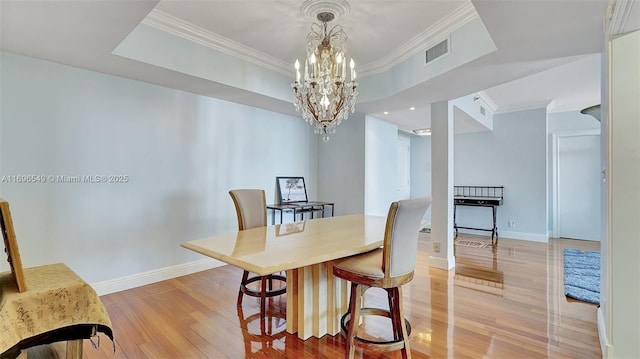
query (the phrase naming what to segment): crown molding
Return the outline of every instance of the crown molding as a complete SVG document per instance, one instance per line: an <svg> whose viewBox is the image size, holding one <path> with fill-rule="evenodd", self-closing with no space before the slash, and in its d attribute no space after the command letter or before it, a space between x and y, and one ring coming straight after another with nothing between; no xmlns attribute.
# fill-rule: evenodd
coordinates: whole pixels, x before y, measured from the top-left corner
<svg viewBox="0 0 640 359"><path fill-rule="evenodd" d="M529 110L538 109L542 108L547 109L549 105L553 102L550 100L544 100L544 101L523 105L497 108L493 115L500 114Z"/></svg>
<svg viewBox="0 0 640 359"><path fill-rule="evenodd" d="M479 16L472 3L469 1L441 20L426 29L381 59L367 64L360 64L358 75L362 76L366 76L384 72L389 70L408 58L437 44L447 38L451 33Z"/></svg>
<svg viewBox="0 0 640 359"><path fill-rule="evenodd" d="M291 64L272 56L214 33L157 9L153 9L142 22L143 24L213 49L287 76L292 75ZM454 31L479 16L470 0L448 15L381 59L371 63L359 65L358 75L363 77L387 71L412 56L444 40Z"/></svg>
<svg viewBox="0 0 640 359"><path fill-rule="evenodd" d="M219 35L164 12L154 8L141 23L143 24L213 49L287 76L290 76L292 72L292 65L284 61Z"/></svg>
<svg viewBox="0 0 640 359"><path fill-rule="evenodd" d="M613 12L611 16L607 32L609 35L613 35L620 34L624 32L630 16L633 5L633 0L616 0L614 4Z"/></svg>

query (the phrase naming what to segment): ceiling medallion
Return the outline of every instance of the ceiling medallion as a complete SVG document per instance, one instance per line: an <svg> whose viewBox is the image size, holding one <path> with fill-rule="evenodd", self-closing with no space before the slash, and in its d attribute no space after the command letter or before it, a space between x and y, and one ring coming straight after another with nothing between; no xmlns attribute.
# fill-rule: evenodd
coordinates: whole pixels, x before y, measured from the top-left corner
<svg viewBox="0 0 640 359"><path fill-rule="evenodd" d="M349 15L351 8L349 3L345 0L335 0L331 1L323 0L307 0L302 3L300 10L300 14L308 21L316 21L318 14L325 12L332 13L334 16L334 21L338 21L344 19Z"/></svg>

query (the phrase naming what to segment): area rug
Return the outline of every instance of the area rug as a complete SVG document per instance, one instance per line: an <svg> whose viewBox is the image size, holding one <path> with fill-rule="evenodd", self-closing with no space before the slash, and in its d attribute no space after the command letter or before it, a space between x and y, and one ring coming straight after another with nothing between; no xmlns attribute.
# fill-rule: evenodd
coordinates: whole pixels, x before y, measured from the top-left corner
<svg viewBox="0 0 640 359"><path fill-rule="evenodd" d="M491 244L488 242L463 239L456 239L454 242L456 245L475 248L484 248L489 246Z"/></svg>
<svg viewBox="0 0 640 359"><path fill-rule="evenodd" d="M570 298L599 305L600 293L600 252L596 251L585 251L577 249L567 248L564 251L564 275L565 295Z"/></svg>

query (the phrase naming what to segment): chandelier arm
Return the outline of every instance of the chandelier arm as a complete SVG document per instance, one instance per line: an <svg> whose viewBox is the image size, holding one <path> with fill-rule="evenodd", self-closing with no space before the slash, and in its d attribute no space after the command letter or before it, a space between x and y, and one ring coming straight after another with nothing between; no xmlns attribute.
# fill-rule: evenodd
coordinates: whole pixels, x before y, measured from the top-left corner
<svg viewBox="0 0 640 359"><path fill-rule="evenodd" d="M341 113L344 106L344 97L342 94L340 97L340 100L336 106L336 110L335 111L332 115L333 121L332 119L332 123L337 121L337 117L338 118L340 113Z"/></svg>
<svg viewBox="0 0 640 359"><path fill-rule="evenodd" d="M347 40L347 36L340 25L335 25L329 32L325 32L325 36L328 37L333 40L341 40L345 41Z"/></svg>
<svg viewBox="0 0 640 359"><path fill-rule="evenodd" d="M308 38L310 37L314 37L317 39L321 38L324 32L322 26L316 23L312 23L310 30L311 30L307 36Z"/></svg>
<svg viewBox="0 0 640 359"><path fill-rule="evenodd" d="M312 116L314 121L316 122L320 122L318 116L316 109L312 106L312 101L310 100L311 94L307 93L306 103L307 110Z"/></svg>

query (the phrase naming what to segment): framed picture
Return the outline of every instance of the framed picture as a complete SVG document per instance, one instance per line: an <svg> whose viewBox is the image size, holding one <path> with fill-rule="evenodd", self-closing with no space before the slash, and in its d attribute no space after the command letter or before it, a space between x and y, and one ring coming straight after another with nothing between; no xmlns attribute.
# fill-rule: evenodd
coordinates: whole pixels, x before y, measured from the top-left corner
<svg viewBox="0 0 640 359"><path fill-rule="evenodd" d="M287 223L276 225L276 236L282 236L291 234L296 233L303 232L305 227L305 221L300 222Z"/></svg>
<svg viewBox="0 0 640 359"><path fill-rule="evenodd" d="M280 204L292 203L301 202L308 202L306 188L304 180L304 177L276 177Z"/></svg>

